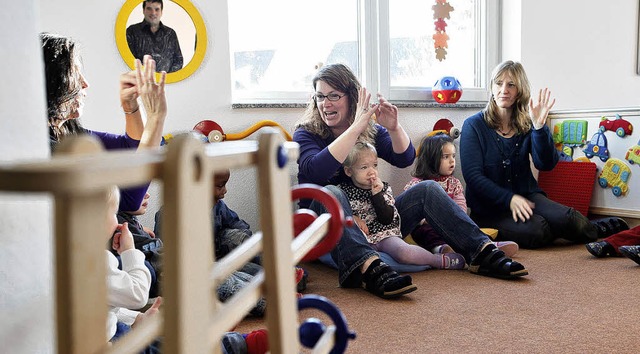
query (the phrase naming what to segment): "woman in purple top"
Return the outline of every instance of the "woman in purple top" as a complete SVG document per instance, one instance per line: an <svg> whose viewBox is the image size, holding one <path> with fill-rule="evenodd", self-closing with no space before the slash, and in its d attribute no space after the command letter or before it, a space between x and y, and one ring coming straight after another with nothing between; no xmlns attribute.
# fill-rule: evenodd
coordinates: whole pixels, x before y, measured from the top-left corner
<svg viewBox="0 0 640 354"><path fill-rule="evenodd" d="M164 87L166 73L162 72L159 84L155 79L155 62L149 57L145 57L144 73L141 68L141 62L136 59L136 70L120 75L120 97L126 120L125 134L120 135L94 131L83 128L79 120L82 114L86 92L89 85L82 73L81 62L76 43L72 38L42 32L41 37L45 70L50 141L52 151L63 138L70 135L90 134L98 138L107 150L118 149L140 149L160 146L162 131L167 110ZM139 209L149 185L149 183L141 186L122 190L119 210L124 211L134 211ZM143 122L139 109L138 96L144 106L147 118L146 126Z"/></svg>
<svg viewBox="0 0 640 354"><path fill-rule="evenodd" d="M342 164L357 141L363 140L374 145L380 157L395 166L402 168L412 164L416 154L413 145L398 120L398 109L380 95L376 104L370 105L371 95L360 84L350 69L342 64L333 64L321 68L313 79L314 96L301 120L297 123L293 138L300 146L298 181L326 186L336 195L347 215L353 214L345 194L335 185L348 180L342 168ZM515 278L528 274L522 265L508 258L492 244L490 240L434 181L423 181L396 197L396 205L402 221L401 232L405 237L425 218L456 251L464 255L473 273L502 278ZM331 255L338 266L340 285L346 287L364 286L366 290L384 298L396 297L417 289L408 275L400 276L380 260L378 255L367 242L363 234L356 226L345 228L341 238ZM319 203L302 200L300 206L323 212Z"/></svg>

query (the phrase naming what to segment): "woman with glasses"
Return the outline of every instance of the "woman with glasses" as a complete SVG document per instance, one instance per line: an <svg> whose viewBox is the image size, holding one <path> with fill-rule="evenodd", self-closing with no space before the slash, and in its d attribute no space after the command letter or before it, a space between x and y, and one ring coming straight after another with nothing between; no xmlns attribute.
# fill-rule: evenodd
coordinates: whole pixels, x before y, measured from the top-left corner
<svg viewBox="0 0 640 354"><path fill-rule="evenodd" d="M558 238L583 243L595 240L629 228L621 218L608 218L591 221L574 209L549 200L538 186L531 169L530 158L537 170L552 170L558 161L559 155L555 148L550 130L546 123L548 114L555 102L547 88L540 91L536 100L531 98L529 81L522 65L512 61L505 61L494 69L490 80L491 97L485 109L465 120L462 130L460 146L462 172L466 183L466 196L472 217L480 226L498 229L498 240L515 241L523 248L537 248L549 245Z"/></svg>
<svg viewBox="0 0 640 354"><path fill-rule="evenodd" d="M362 86L349 68L341 64L333 64L321 68L311 82L315 93L301 120L297 123L293 138L300 146L298 183L313 183L327 187L334 193L342 205L346 215L352 214L348 199L336 185L349 180L342 168L342 164L357 141L365 141L375 146L380 158L399 168L410 166L415 158L416 152L407 134L399 123L398 108L379 95L376 103L370 104L371 94ZM401 233L405 237L425 218L456 251L464 255L473 273L501 278L515 278L528 274L522 265L506 257L453 201L435 181L424 181L396 197L396 206L401 218ZM361 230L356 226L346 227L340 240L331 255L339 270L339 284L344 287L354 287L361 286L376 295L385 298L395 297L414 291L416 287L409 275L401 276L380 260L378 255L367 242ZM317 203L301 200L300 207L308 207L319 213L323 211Z"/></svg>

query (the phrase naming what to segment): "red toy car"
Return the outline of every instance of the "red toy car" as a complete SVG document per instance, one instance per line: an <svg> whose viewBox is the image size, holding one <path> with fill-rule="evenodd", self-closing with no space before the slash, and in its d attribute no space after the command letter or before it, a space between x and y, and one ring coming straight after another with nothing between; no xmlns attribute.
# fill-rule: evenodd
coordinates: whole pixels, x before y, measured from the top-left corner
<svg viewBox="0 0 640 354"><path fill-rule="evenodd" d="M629 121L622 119L620 115L616 114L616 120L610 120L603 116L599 124L599 128L601 132L605 132L607 130L614 131L619 137L623 137L626 135L632 134L633 128L632 124Z"/></svg>

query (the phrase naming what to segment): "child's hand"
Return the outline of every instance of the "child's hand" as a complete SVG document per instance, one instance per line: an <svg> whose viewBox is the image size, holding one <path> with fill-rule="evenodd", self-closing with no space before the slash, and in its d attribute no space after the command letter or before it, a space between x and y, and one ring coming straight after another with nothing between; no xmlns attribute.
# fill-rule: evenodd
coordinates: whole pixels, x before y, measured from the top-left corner
<svg viewBox="0 0 640 354"><path fill-rule="evenodd" d="M369 231L367 226L365 222L360 218L359 217L354 215L352 217L355 223L365 235L369 235Z"/></svg>
<svg viewBox="0 0 640 354"><path fill-rule="evenodd" d="M151 238L155 238L155 234L153 230L145 226L143 226L143 230L148 233Z"/></svg>
<svg viewBox="0 0 640 354"><path fill-rule="evenodd" d="M381 179L378 177L376 177L371 179L371 189L372 195L378 194L378 193L382 191L383 187L383 183Z"/></svg>
<svg viewBox="0 0 640 354"><path fill-rule="evenodd" d="M133 237L128 227L128 223L124 222L123 224L119 224L114 235L112 244L112 248L117 251L120 256L124 251L129 250L134 248L134 242Z"/></svg>
<svg viewBox="0 0 640 354"><path fill-rule="evenodd" d="M162 302L162 297L157 297L151 307L144 312L137 315L132 327L142 322L147 318L153 316L159 312L159 307L161 306Z"/></svg>

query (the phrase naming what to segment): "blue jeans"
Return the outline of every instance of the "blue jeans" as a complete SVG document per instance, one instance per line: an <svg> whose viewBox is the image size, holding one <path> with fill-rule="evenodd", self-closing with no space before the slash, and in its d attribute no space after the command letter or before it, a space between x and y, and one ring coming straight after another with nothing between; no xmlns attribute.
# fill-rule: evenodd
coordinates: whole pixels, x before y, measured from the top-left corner
<svg viewBox="0 0 640 354"><path fill-rule="evenodd" d="M368 243L362 232L355 223L350 227L345 227L342 235L334 249L332 250L331 255L339 270L339 284L343 287L357 287L361 286L361 273L359 269L365 261L373 256L377 256L377 253ZM345 217L352 216L352 211L348 200L345 194L339 187L332 185L324 186L336 196L343 209ZM322 204L314 200L310 204L309 208L319 215L327 211Z"/></svg>
<svg viewBox="0 0 640 354"><path fill-rule="evenodd" d="M491 241L459 206L452 199L437 182L429 180L419 183L396 197L395 201L401 220L401 232L403 236L408 235L424 218L442 238L447 243L457 252L463 255L468 264L475 258L485 244Z"/></svg>
<svg viewBox="0 0 640 354"><path fill-rule="evenodd" d="M162 344L160 338L155 340L147 347L137 354L158 354L162 353L162 348L161 350ZM125 335L131 330L130 326L126 324L121 322L117 322L116 332L110 341L111 343L116 341Z"/></svg>
<svg viewBox="0 0 640 354"><path fill-rule="evenodd" d="M551 245L553 241L561 237L570 241L578 243L585 243L595 241L598 236L596 227L584 216L574 209L553 201L539 192L523 196L535 204L531 218L525 222L515 222L510 211L498 213L494 215L480 215L472 212L472 217L480 225L500 230L497 239L515 241L523 248L533 249Z"/></svg>
<svg viewBox="0 0 640 354"><path fill-rule="evenodd" d="M455 251L461 253L469 263L490 240L457 204L448 196L436 181L422 181L397 197L395 201L401 220L401 232L403 236L407 235L424 219L430 224ZM344 287L351 287L360 286L361 280L361 273L358 268L369 258L378 254L368 243L357 225L344 228L343 234L331 255L338 267L340 285ZM346 216L352 216L352 211L347 198L341 189L333 185L324 186L329 189L336 197L342 206ZM326 211L320 202L313 201L309 208L319 214Z"/></svg>
<svg viewBox="0 0 640 354"><path fill-rule="evenodd" d="M219 284L216 290L218 299L223 302L225 302L234 295L236 294L247 285L262 268L262 267L254 263L249 262L239 270L234 272L227 278L223 282ZM250 315L259 317L263 316L266 309L266 302L265 298L261 297L256 304L250 311Z"/></svg>

